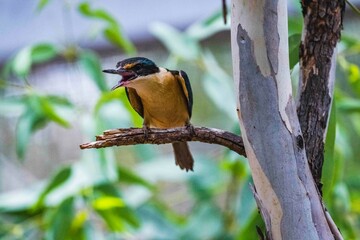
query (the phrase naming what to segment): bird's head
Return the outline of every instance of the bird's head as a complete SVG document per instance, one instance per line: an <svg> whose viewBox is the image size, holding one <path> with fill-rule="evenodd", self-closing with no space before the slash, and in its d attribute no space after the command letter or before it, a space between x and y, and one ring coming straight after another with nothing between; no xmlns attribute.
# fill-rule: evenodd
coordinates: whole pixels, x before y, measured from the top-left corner
<svg viewBox="0 0 360 240"><path fill-rule="evenodd" d="M129 58L121 61L116 64L116 69L112 69L104 70L102 71L106 73L117 74L123 77L122 78L112 89L113 90L119 87L125 86L135 79L152 74L156 73L160 71L158 66L152 61L146 58L142 57L132 57L134 58Z"/></svg>

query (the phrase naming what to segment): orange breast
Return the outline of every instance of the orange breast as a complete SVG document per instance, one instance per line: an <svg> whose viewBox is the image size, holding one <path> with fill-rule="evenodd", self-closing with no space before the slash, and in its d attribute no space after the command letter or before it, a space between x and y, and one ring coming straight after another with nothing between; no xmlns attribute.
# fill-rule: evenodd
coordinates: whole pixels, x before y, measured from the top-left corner
<svg viewBox="0 0 360 240"><path fill-rule="evenodd" d="M184 93L179 83L170 72L161 72L150 77L138 80L133 85L141 99L144 110L144 125L151 127L162 128L182 127L189 122L189 115L187 107L187 101Z"/></svg>

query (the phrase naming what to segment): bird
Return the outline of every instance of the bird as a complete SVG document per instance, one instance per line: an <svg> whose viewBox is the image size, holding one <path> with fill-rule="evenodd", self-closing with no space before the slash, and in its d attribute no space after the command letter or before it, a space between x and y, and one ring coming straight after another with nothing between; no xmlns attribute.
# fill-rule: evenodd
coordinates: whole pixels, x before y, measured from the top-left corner
<svg viewBox="0 0 360 240"><path fill-rule="evenodd" d="M193 96L189 79L187 75L184 71L172 70L158 66L150 59L143 57L133 57L119 61L116 65L116 69L111 69L103 70L104 73L116 74L122 76L118 82L111 90L117 89L121 87L125 88L126 94L131 106L143 119L143 125L145 137L146 137L150 128L159 128L163 129L187 126L191 133L195 132L190 122L191 114L192 116ZM194 161L187 142L174 142L172 145L175 157L175 164L179 166L181 170L193 171Z"/></svg>

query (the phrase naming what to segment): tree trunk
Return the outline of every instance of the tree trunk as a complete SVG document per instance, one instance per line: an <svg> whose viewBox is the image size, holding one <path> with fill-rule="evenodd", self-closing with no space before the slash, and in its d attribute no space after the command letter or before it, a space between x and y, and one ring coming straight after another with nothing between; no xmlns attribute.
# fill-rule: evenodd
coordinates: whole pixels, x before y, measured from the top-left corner
<svg viewBox="0 0 360 240"><path fill-rule="evenodd" d="M335 80L336 56L336 45L339 40L342 26L342 18L345 7L345 0L335 0L331 1L325 0L319 0L309 1L301 0L304 19L304 25L300 50L300 78L298 92L297 107L297 111L304 139L308 161L315 181L320 191L322 186L321 182L322 168L324 160L324 148L331 105Z"/></svg>
<svg viewBox="0 0 360 240"><path fill-rule="evenodd" d="M232 39L233 71L238 103L238 113L241 130L255 185L255 196L266 226L268 239L334 239L323 209L321 201L307 162L304 142L292 95L288 55L287 4L287 0L232 0L232 22L231 29Z"/></svg>

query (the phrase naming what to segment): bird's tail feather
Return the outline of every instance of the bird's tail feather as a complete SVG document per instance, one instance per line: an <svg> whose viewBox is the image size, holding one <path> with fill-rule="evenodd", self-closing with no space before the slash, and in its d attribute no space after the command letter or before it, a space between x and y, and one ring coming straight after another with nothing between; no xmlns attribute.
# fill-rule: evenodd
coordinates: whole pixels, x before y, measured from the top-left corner
<svg viewBox="0 0 360 240"><path fill-rule="evenodd" d="M176 165L178 165L181 169L185 169L187 171L191 170L192 172L193 170L194 161L188 146L187 142L176 142L172 144L174 152Z"/></svg>

